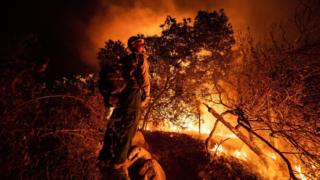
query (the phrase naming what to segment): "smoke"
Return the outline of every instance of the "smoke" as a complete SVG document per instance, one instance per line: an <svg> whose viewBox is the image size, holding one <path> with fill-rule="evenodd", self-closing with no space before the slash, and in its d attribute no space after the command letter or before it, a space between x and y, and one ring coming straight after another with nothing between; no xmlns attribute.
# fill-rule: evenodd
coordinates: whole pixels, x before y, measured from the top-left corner
<svg viewBox="0 0 320 180"><path fill-rule="evenodd" d="M98 67L98 63L96 59L96 54L100 48L104 46L104 42L109 39L120 40L125 43L130 36L137 34L153 35L161 32L160 24L163 23L168 14L178 19L186 17L194 18L198 10L214 10L225 9L227 15L235 31L244 31L249 27L253 34L258 37L267 36L270 26L273 22L286 21L291 16L294 11L295 4L290 0L264 0L260 1L250 0L226 0L222 1L206 0L202 1L194 0L184 1L186 0L160 0L156 1L140 0L133 1L123 0L117 1L113 0L107 1L101 0L97 2L96 8L85 28L85 36L88 41L83 41L79 47L81 56L85 63L91 66Z"/></svg>

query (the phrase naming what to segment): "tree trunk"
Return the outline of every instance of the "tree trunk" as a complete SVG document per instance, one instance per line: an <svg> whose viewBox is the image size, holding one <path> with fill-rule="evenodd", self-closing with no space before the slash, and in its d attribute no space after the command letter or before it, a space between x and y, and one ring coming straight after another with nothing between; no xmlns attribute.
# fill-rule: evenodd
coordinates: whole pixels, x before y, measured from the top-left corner
<svg viewBox="0 0 320 180"><path fill-rule="evenodd" d="M257 146L247 137L240 131L234 127L222 117L224 116L219 114L216 111L207 105L205 104L207 106L208 110L216 119L216 124L218 121L220 122L224 125L233 133L242 141L256 154L258 155L258 156L262 161L265 165L267 167L268 167L267 160L264 154L261 149ZM215 125L214 128L216 128Z"/></svg>
<svg viewBox="0 0 320 180"><path fill-rule="evenodd" d="M265 155L260 148L253 143L250 139L246 137L243 133L233 126L223 118L223 115L230 112L226 112L221 115L217 113L214 109L205 104L207 107L209 112L219 121L223 124L231 131L241 140L255 153L256 153L266 166L268 168L266 156ZM255 132L250 128L240 122L238 122L240 126L246 129L249 133L254 135L263 142L274 151L283 159L287 166L289 173L290 178L294 179L294 180L298 179L295 175L292 168L291 164L287 158L277 149L274 146L261 136ZM212 135L207 138L211 138ZM215 128L216 127L211 131L213 132Z"/></svg>

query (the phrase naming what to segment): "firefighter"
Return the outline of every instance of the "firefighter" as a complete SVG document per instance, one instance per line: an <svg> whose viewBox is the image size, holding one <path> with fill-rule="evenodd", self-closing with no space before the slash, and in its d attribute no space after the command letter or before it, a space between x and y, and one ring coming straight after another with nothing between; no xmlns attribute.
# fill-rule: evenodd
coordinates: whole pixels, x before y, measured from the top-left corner
<svg viewBox="0 0 320 180"><path fill-rule="evenodd" d="M113 113L110 118L104 139L104 144L99 156L99 160L102 160L115 169L121 169L126 167L128 152L131 146L131 141L137 130L140 117L141 108L146 107L150 98L149 66L145 54L144 39L137 36L133 36L128 39L128 47L131 52L130 54L120 60L121 64L122 64L123 76L126 82L126 85L124 89L118 96L117 104L114 108Z"/></svg>

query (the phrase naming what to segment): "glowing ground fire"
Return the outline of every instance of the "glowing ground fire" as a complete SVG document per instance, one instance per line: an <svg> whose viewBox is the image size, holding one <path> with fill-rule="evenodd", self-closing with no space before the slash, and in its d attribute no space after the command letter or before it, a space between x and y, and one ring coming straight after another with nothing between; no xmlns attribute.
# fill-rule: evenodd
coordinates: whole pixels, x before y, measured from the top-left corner
<svg viewBox="0 0 320 180"><path fill-rule="evenodd" d="M277 164L281 164L281 160L276 153L272 152L269 150L265 149L265 155L268 159L268 167L262 168L262 164L258 162L257 157L237 136L225 127L221 125L216 130L213 137L214 141L221 143L216 143L208 150L212 156L231 156L241 161L245 161L250 164L254 167L260 167L257 170L264 178L269 179L283 179L280 177L284 177L287 172L283 165L275 165ZM156 130L167 132L183 133L188 134L194 136L198 136L203 140L208 137L215 121L215 119L209 116L207 112L202 112L201 117L203 120L200 126L200 134L199 131L199 122L192 121L191 119L186 119L183 129L178 127L173 124L169 122L164 125L160 127L153 127L149 125L147 126L147 130L151 131ZM302 168L299 164L293 164L293 166L297 176L301 179L305 180L306 178ZM230 121L233 121L232 117L228 117ZM223 109L220 109L220 112L223 112Z"/></svg>

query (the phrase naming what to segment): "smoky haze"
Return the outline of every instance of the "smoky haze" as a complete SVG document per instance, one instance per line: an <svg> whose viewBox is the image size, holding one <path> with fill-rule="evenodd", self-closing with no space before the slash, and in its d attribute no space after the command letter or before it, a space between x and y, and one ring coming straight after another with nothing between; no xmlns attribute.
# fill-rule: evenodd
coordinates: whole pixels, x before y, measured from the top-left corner
<svg viewBox="0 0 320 180"><path fill-rule="evenodd" d="M267 35L270 29L271 24L275 22L285 21L293 14L295 7L295 1L291 0L240 0L205 0L201 1L197 0L162 0L156 1L142 0L130 1L126 0L114 1L102 1L98 1L99 8L88 24L86 31L86 35L91 42L83 44L84 49L80 49L82 56L86 63L97 68L98 63L94 58L98 49L104 45L104 41L108 39L119 40L125 42L131 35L140 34L152 35L161 33L160 25L164 20L168 14L179 19L187 17L194 18L198 10L215 10L224 9L235 31L245 30L249 27L253 34L260 38Z"/></svg>
<svg viewBox="0 0 320 180"><path fill-rule="evenodd" d="M104 42L109 39L125 41L132 35L139 34L152 35L161 33L160 23L163 23L167 15L171 15L179 20L186 17L194 18L198 10L215 10L224 9L235 31L242 30L246 30L249 26L252 33L258 37L262 37L267 36L270 29L270 25L274 22L286 21L293 14L295 7L295 0L204 0L156 0L152 1L148 0L94 0L90 1L80 0L74 0L64 1L60 0L43 2L39 0L24 2L16 2L6 10L8 17L8 33L13 29L16 31L27 31L39 33L49 50L52 61L52 66L51 70L53 73L62 71L69 72L90 70L97 71L99 68L96 56L99 49L104 46Z"/></svg>

